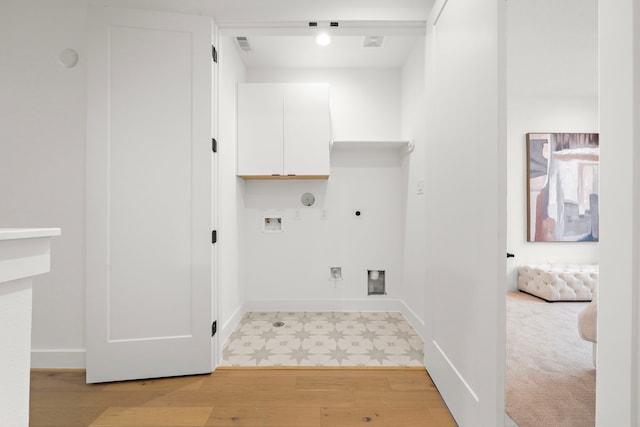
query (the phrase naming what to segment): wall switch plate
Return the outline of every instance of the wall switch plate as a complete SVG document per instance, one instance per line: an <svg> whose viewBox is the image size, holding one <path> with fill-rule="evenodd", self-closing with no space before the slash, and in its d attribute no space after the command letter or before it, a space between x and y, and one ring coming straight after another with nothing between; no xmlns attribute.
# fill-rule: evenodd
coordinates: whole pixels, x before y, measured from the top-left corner
<svg viewBox="0 0 640 427"><path fill-rule="evenodd" d="M296 209L294 212L293 219L296 220L300 220L302 219L302 215L300 210Z"/></svg>
<svg viewBox="0 0 640 427"><path fill-rule="evenodd" d="M330 280L342 280L342 267L329 267L330 271Z"/></svg>
<svg viewBox="0 0 640 427"><path fill-rule="evenodd" d="M322 209L321 214L320 220L328 220L328 213L327 209Z"/></svg>
<svg viewBox="0 0 640 427"><path fill-rule="evenodd" d="M424 181L418 181L417 183L417 187L416 194L420 195L423 194L424 194L424 189L425 185Z"/></svg>

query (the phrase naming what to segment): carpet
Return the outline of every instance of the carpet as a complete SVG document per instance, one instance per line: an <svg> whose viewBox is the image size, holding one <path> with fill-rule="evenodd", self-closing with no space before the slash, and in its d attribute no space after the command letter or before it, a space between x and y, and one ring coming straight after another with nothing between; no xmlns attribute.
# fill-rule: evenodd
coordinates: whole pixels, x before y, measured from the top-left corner
<svg viewBox="0 0 640 427"><path fill-rule="evenodd" d="M506 383L506 411L519 427L589 427L595 425L595 389L596 371L592 362L592 343L583 340L578 336L577 315L588 303L572 302L561 302L549 303L530 295L518 292L508 292L507 297Z"/></svg>

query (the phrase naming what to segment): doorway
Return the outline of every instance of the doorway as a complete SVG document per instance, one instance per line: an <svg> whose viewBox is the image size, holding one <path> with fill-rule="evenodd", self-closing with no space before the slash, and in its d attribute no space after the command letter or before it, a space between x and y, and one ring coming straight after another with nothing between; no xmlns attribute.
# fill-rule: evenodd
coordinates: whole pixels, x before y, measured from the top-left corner
<svg viewBox="0 0 640 427"><path fill-rule="evenodd" d="M598 132L598 9L597 0L587 2L573 1L558 3L549 1L537 2L525 1L509 2L507 9L507 105L508 111L507 134L507 173L508 225L507 248L516 255L507 262L507 291L517 292L518 267L523 265L553 263L598 264L599 252L597 242L561 243L527 242L526 134L533 132ZM573 328L569 319L568 333L576 340L576 345L585 345L587 361L582 360L584 375L594 376L595 372L590 359L590 344L577 336L577 318ZM521 328L507 321L507 329L515 334L521 332ZM507 408L511 397L509 381L513 380L507 370ZM595 403L595 385L588 400ZM577 316L576 305L570 306L573 318ZM579 359L583 356L580 349L575 355ZM529 399L525 392L521 392L523 399ZM585 399L581 399L576 405L581 406ZM511 304L517 307L519 300Z"/></svg>

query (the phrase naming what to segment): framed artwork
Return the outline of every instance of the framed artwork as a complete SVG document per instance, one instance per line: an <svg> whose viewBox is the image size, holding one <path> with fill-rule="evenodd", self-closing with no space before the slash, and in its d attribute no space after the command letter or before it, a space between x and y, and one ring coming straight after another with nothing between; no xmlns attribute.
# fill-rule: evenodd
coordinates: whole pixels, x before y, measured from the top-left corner
<svg viewBox="0 0 640 427"><path fill-rule="evenodd" d="M599 135L595 133L527 133L526 137L527 147L527 240L531 242L560 242L599 241Z"/></svg>

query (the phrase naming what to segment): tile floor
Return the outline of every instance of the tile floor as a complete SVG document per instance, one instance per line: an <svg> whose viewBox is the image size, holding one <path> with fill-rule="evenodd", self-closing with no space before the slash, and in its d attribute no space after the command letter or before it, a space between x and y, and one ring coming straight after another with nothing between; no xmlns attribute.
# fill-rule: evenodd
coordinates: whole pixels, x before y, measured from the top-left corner
<svg viewBox="0 0 640 427"><path fill-rule="evenodd" d="M226 343L223 350L222 366L423 366L423 343L420 337L400 313L388 312L252 312L245 315ZM273 326L282 321L282 326Z"/></svg>

